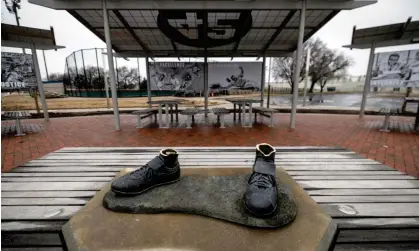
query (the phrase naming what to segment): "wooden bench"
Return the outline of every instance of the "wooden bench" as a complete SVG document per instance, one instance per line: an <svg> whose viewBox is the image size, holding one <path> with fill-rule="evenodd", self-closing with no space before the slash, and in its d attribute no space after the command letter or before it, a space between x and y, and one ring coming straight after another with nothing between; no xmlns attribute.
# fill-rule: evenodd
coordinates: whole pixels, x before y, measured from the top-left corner
<svg viewBox="0 0 419 251"><path fill-rule="evenodd" d="M383 125L382 129L379 130L385 132L390 132L389 127L390 120L390 116L395 115L397 115L401 113L401 109L399 108L393 108L387 107L385 108L381 108L379 111L380 114L385 116L383 123Z"/></svg>
<svg viewBox="0 0 419 251"><path fill-rule="evenodd" d="M253 110L255 114L255 124L257 120L257 116L258 112L261 116L264 116L270 118L270 122L269 127L274 127L273 122L273 114L279 112L278 110L272 108L260 107L254 107Z"/></svg>
<svg viewBox="0 0 419 251"><path fill-rule="evenodd" d="M351 151L333 147L288 147L276 147L276 166L284 168L333 219L338 225L339 230L335 246L335 251L364 250L418 250L419 220L419 181L413 177L375 161L366 159ZM65 239L60 237L61 227L94 196L97 191L108 185L119 171L127 167L135 168L146 163L160 151L161 147L75 147L61 149L36 160L31 161L6 173L2 173L1 188L2 203L1 208L2 250L65 250ZM220 168L240 167L249 168L250 174L254 159L254 147L178 147L179 159L184 166L207 168L216 165Z"/></svg>
<svg viewBox="0 0 419 251"><path fill-rule="evenodd" d="M225 128L224 121L225 123L224 116L224 115L232 113L231 112L231 111L225 108L213 108L212 110L215 115L217 115L217 120L220 125L220 128Z"/></svg>
<svg viewBox="0 0 419 251"><path fill-rule="evenodd" d="M9 112L4 112L1 117L2 120L16 120L16 130L17 134L14 136L21 136L25 135L22 131L20 120L23 119L31 118L31 114L27 111L13 111Z"/></svg>
<svg viewBox="0 0 419 251"><path fill-rule="evenodd" d="M187 121L187 127L185 127L189 129L192 128L191 125L195 121L194 116L200 112L198 108L188 108L183 110L179 113L182 115L186 115L188 116Z"/></svg>
<svg viewBox="0 0 419 251"><path fill-rule="evenodd" d="M142 126L141 119L149 117L153 115L156 122L157 120L157 115L158 109L156 108L145 108L147 109L143 109L136 111L135 111L131 113L137 115L137 119L136 128L142 128Z"/></svg>

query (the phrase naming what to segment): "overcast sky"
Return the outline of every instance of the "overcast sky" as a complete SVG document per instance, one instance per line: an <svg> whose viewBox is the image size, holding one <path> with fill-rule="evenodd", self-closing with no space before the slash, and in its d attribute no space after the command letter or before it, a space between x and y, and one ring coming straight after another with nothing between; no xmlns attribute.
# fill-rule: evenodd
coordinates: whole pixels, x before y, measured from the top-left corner
<svg viewBox="0 0 419 251"><path fill-rule="evenodd" d="M338 49L343 51L354 59L355 63L349 70L349 74L354 75L365 75L367 65L369 50L351 50L342 48L343 45L350 44L353 26L355 25L360 28L382 25L406 21L408 17L412 16L413 20L419 20L419 0L379 0L377 4L349 11L342 11L315 34L328 44L329 47ZM65 46L67 48L56 51L45 51L49 73L54 72L64 72L65 58L74 51L85 48L104 48L105 44L85 27L69 14L65 11L58 11L42 7L28 3L27 0L22 0L22 8L19 12L21 25L38 28L49 29L50 25L54 27L57 44ZM15 24L15 20L14 15L8 13L2 0L2 23ZM414 45L380 48L375 52L411 49L419 49L419 44ZM38 51L38 57L40 61L42 76L46 75L41 51ZM119 65L128 64L132 66L136 65L136 60L132 59L127 63L121 58L118 62ZM140 59L140 70L143 74L145 70L144 59ZM19 50L2 47L2 51L12 51L19 52Z"/></svg>

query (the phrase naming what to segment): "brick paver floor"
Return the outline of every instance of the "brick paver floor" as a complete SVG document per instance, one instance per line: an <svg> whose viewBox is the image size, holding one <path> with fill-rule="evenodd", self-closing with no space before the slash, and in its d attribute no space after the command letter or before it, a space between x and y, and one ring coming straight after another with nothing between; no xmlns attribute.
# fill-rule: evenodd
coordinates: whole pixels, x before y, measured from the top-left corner
<svg viewBox="0 0 419 251"><path fill-rule="evenodd" d="M265 142L279 146L340 146L356 152L365 157L373 159L404 172L419 177L419 134L405 131L413 124L414 117L395 117L391 120L400 127L402 131L386 133L379 131L376 127L382 123L383 116L366 116L362 121L355 115L303 114L297 114L297 125L294 131L288 131L289 114L280 114L275 117L275 128L268 128L266 119L264 124L258 124L251 128L242 128L238 125L233 126L231 119L227 120L227 129L220 129L214 124L207 126L203 125L203 116L197 118L198 126L191 129L179 128L184 126L183 121L178 128L162 129L155 128L153 125L143 129L135 129L135 122L136 118L132 115L121 115L121 131L114 131L113 115L81 117L53 118L48 124L41 119L31 120L24 120L23 123L41 124L45 132L28 134L22 137L2 136L2 171L6 171L21 164L62 148L80 146L86 147L151 146L253 146L258 143ZM3 126L12 122L1 122ZM211 122L215 121L215 117L210 117ZM144 122L148 122L147 118Z"/></svg>

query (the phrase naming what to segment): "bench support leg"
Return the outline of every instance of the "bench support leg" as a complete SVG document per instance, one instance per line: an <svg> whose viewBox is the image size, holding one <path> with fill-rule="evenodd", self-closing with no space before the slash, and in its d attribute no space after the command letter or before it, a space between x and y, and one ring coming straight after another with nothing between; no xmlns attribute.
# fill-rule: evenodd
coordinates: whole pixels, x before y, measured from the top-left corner
<svg viewBox="0 0 419 251"><path fill-rule="evenodd" d="M170 112L171 122L173 122L173 105L170 105Z"/></svg>
<svg viewBox="0 0 419 251"><path fill-rule="evenodd" d="M178 104L175 104L176 116L176 121L178 122L179 121L178 114L179 110L178 112Z"/></svg>
<svg viewBox="0 0 419 251"><path fill-rule="evenodd" d="M236 118L236 104L233 104L234 109L233 107L233 114L234 112L233 116L233 119L235 122Z"/></svg>
<svg viewBox="0 0 419 251"><path fill-rule="evenodd" d="M17 134L14 136L23 136L25 135L22 131L20 120L18 117L16 120L16 128Z"/></svg>
<svg viewBox="0 0 419 251"><path fill-rule="evenodd" d="M254 122L256 125L257 121L257 114L259 113L255 112Z"/></svg>
<svg viewBox="0 0 419 251"><path fill-rule="evenodd" d="M154 121L157 122L157 113L154 113Z"/></svg>
<svg viewBox="0 0 419 251"><path fill-rule="evenodd" d="M225 128L225 126L224 115L223 114L219 116L220 122L220 128Z"/></svg>
<svg viewBox="0 0 419 251"><path fill-rule="evenodd" d="M141 120L141 116L139 113L137 116L137 121L136 128L142 128Z"/></svg>
<svg viewBox="0 0 419 251"><path fill-rule="evenodd" d="M249 103L249 112L248 123L248 127L249 127L251 128L253 124L252 117L252 103Z"/></svg>
<svg viewBox="0 0 419 251"><path fill-rule="evenodd" d="M163 105L159 104L158 109L158 122L159 128L162 128L162 106Z"/></svg>
<svg viewBox="0 0 419 251"><path fill-rule="evenodd" d="M220 121L220 115L217 115L217 122L219 125Z"/></svg>
<svg viewBox="0 0 419 251"><path fill-rule="evenodd" d="M189 129L193 128L191 127L192 117L193 116L189 115L187 117L187 124L186 128Z"/></svg>
<svg viewBox="0 0 419 251"><path fill-rule="evenodd" d="M390 132L389 128L390 116L388 113L387 115L385 115L384 123L383 124L383 128L379 131L386 132Z"/></svg>
<svg viewBox="0 0 419 251"><path fill-rule="evenodd" d="M168 128L170 127L169 114L169 106L167 105L165 105L165 115L166 127L164 128Z"/></svg>
<svg viewBox="0 0 419 251"><path fill-rule="evenodd" d="M191 115L192 119L192 123L195 123L195 120L194 115Z"/></svg>
<svg viewBox="0 0 419 251"><path fill-rule="evenodd" d="M245 104L243 104L241 105L242 111L242 116L241 121L242 127L245 127L246 125L246 118L245 114L246 108Z"/></svg>
<svg viewBox="0 0 419 251"><path fill-rule="evenodd" d="M270 123L269 127L274 127L273 120L273 115L274 115L271 111L270 116Z"/></svg>

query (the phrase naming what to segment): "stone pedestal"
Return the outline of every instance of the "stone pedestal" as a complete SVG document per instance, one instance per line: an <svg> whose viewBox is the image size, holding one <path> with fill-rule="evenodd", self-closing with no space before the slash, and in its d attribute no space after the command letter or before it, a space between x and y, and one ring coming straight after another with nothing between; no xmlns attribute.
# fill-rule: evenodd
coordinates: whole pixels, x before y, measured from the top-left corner
<svg viewBox="0 0 419 251"><path fill-rule="evenodd" d="M292 251L327 250L331 244L335 235L336 227L332 220L305 192L284 170L277 168L277 175L282 183L290 189L298 206L298 213L293 222L283 228L275 229L254 229L216 219L201 216L186 214L132 214L118 213L105 209L102 203L104 195L110 189L109 185L96 194L94 198L69 221L63 228L64 237L69 250L194 250L210 251L255 250L288 250ZM251 172L250 168L182 168L182 175L217 176L244 174Z"/></svg>

